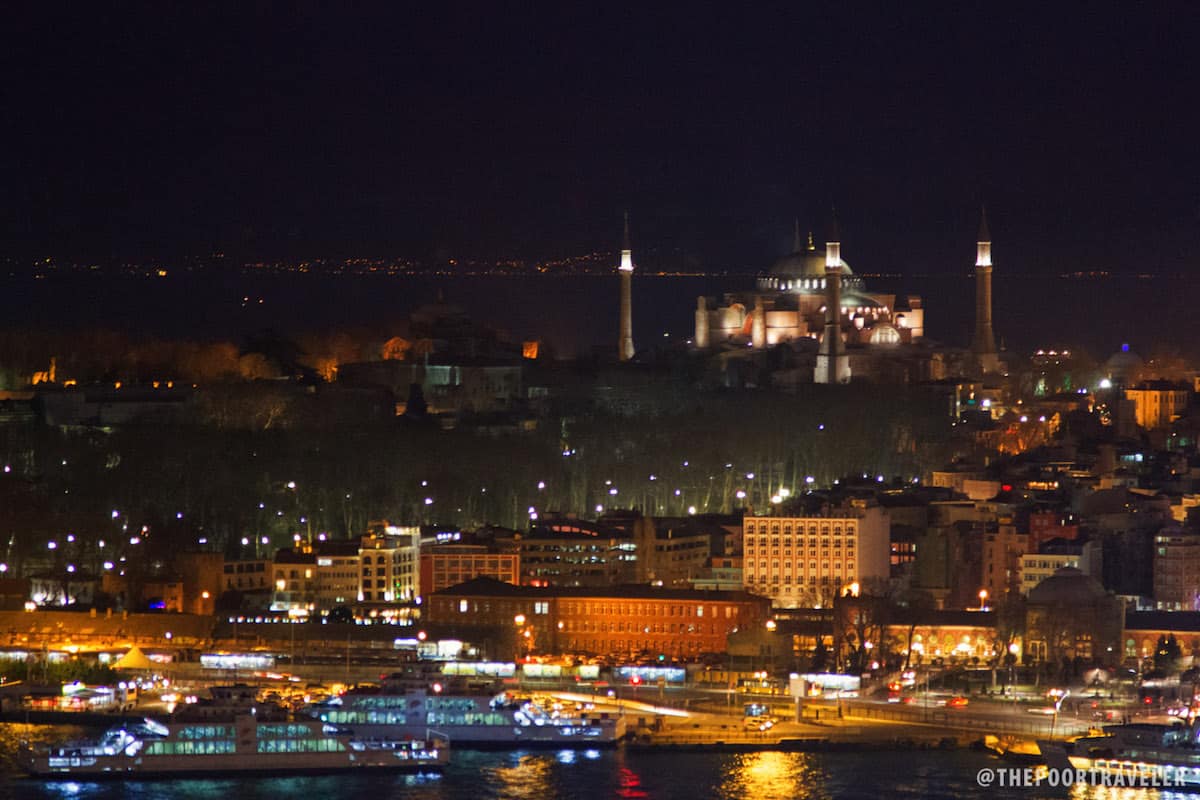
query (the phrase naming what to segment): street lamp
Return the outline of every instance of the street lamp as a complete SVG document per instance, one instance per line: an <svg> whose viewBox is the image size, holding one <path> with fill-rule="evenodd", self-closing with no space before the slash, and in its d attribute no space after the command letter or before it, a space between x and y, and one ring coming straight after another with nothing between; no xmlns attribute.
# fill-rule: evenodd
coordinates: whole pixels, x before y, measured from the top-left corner
<svg viewBox="0 0 1200 800"><path fill-rule="evenodd" d="M988 591L985 589L981 589L979 592L980 604L980 611L987 611L987 599L989 595Z"/></svg>
<svg viewBox="0 0 1200 800"><path fill-rule="evenodd" d="M520 662L521 658L522 643L521 638L523 636L528 637L528 632L525 628L526 620L526 616L522 613L518 613L513 619L516 632L516 644L514 656L515 661Z"/></svg>

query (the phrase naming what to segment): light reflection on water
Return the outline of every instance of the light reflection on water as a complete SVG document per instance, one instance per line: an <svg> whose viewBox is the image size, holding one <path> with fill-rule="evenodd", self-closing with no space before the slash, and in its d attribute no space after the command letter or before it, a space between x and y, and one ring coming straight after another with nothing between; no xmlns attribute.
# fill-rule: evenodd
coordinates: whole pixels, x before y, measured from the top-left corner
<svg viewBox="0 0 1200 800"><path fill-rule="evenodd" d="M733 800L752 797L756 800L804 800L830 797L827 786L828 775L818 763L818 757L812 754L797 753L762 752L733 756L725 767L717 793L718 797Z"/></svg>
<svg viewBox="0 0 1200 800"><path fill-rule="evenodd" d="M15 750L20 739L44 742L78 739L94 733L79 728L0 725L0 798L7 800L319 800L386 800L397 796L409 800L604 800L836 800L886 797L901 800L1064 800L1197 800L1200 795L1097 787L1074 787L1071 792L977 786L977 770L1010 766L980 753L962 752L751 753L600 751L481 752L464 750L453 753L451 765L441 778L372 773L298 778L245 777L221 780L131 781L126 783L44 782L17 776Z"/></svg>
<svg viewBox="0 0 1200 800"><path fill-rule="evenodd" d="M552 797L551 769L552 763L547 759L524 753L510 754L504 763L482 771L481 777L484 783L494 790L486 796L494 797L502 800L517 800Z"/></svg>

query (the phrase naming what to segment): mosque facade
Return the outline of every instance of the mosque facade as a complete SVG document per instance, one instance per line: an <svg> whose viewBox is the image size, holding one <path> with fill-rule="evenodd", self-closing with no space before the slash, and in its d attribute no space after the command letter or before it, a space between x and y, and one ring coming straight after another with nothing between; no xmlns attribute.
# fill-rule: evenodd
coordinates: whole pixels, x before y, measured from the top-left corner
<svg viewBox="0 0 1200 800"><path fill-rule="evenodd" d="M991 324L991 243L985 220L981 225L976 260L976 328L970 351L950 351L925 341L925 307L920 295L900 295L870 290L865 280L842 258L840 235L834 222L819 246L810 231L804 238L797 222L792 250L757 278L753 290L698 297L692 343L695 350L717 354L745 353L785 345L812 368L803 370L817 383L846 383L852 380L906 383L941 379L952 373L1000 371Z"/></svg>
<svg viewBox="0 0 1200 800"><path fill-rule="evenodd" d="M803 240L797 223L792 253L776 261L767 272L757 278L755 290L747 293L727 293L714 301L706 296L698 299L693 342L698 349L707 349L727 344L759 348L804 339L819 342L825 329L828 294L834 283L827 271L830 266L838 271L840 280L839 325L847 345L866 344L891 345L919 341L924 335L924 311L920 296L906 295L898 308L896 295L868 291L865 282L840 255L840 241L835 254L828 254L830 242L817 246L811 233Z"/></svg>

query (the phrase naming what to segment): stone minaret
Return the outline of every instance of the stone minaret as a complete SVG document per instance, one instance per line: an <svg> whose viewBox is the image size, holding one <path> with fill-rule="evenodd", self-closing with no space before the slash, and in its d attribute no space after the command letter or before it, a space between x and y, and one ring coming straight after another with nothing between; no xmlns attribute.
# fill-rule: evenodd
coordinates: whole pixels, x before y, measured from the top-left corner
<svg viewBox="0 0 1200 800"><path fill-rule="evenodd" d="M844 351L841 330L841 286L842 264L840 256L840 235L835 217L831 223L826 245L825 285L826 291L825 323L813 380L817 383L835 384L849 382L851 376L848 358Z"/></svg>
<svg viewBox="0 0 1200 800"><path fill-rule="evenodd" d="M999 372L1000 366L992 324L992 273L991 240L985 209L982 213L977 240L977 256L975 268L976 291L975 296L975 331L972 343L972 350L979 362L980 366L985 373Z"/></svg>
<svg viewBox="0 0 1200 800"><path fill-rule="evenodd" d="M693 343L696 349L703 350L709 348L709 335L710 329L709 312L707 308L707 298L704 296L699 296L697 300L697 308L695 312L695 327Z"/></svg>
<svg viewBox="0 0 1200 800"><path fill-rule="evenodd" d="M620 312L618 354L619 360L623 362L631 359L635 354L632 331L631 286L631 278L634 269L630 239L628 214L626 211L620 264L618 268L620 276Z"/></svg>

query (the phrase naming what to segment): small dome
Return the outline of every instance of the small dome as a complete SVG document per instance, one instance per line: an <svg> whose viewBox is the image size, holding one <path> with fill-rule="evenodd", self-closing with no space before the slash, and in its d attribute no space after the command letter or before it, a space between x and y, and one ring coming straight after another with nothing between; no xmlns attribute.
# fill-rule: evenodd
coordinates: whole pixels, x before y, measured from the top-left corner
<svg viewBox="0 0 1200 800"><path fill-rule="evenodd" d="M868 342L872 345L878 345L887 346L900 344L902 340L899 331L889 323L882 322L872 326Z"/></svg>
<svg viewBox="0 0 1200 800"><path fill-rule="evenodd" d="M1073 567L1066 567L1056 570L1054 574L1037 584L1028 594L1028 602L1033 605L1052 606L1090 606L1107 594L1102 585L1094 578Z"/></svg>

